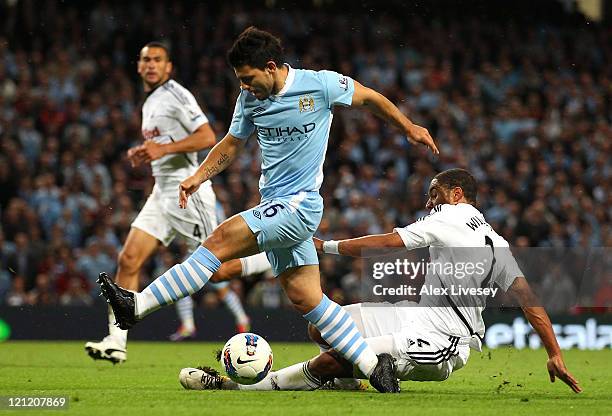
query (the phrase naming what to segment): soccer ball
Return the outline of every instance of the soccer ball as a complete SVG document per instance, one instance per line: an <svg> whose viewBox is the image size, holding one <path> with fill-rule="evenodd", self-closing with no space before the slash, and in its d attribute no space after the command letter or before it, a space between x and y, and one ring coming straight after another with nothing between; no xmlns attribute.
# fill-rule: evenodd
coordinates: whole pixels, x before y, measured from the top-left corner
<svg viewBox="0 0 612 416"><path fill-rule="evenodd" d="M251 333L240 333L229 339L223 348L222 353L222 359L227 375L235 382L248 385L257 383L266 377L272 366L273 360L273 356L271 348L264 338L258 335Z"/></svg>

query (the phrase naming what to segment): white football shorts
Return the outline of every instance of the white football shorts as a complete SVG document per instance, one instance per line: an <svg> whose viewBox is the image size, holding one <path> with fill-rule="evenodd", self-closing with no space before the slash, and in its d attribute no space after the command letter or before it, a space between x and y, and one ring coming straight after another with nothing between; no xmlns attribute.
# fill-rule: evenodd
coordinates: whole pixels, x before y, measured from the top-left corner
<svg viewBox="0 0 612 416"><path fill-rule="evenodd" d="M424 381L442 381L448 378L452 372L461 368L466 364L470 352L469 345L470 337L461 337L444 334L434 328L429 322L427 308L423 307L396 306L390 303L361 303L344 306L345 310L351 315L367 342L377 354L386 352L396 358L398 367L397 377L401 380Z"/></svg>
<svg viewBox="0 0 612 416"><path fill-rule="evenodd" d="M190 196L186 209L181 209L178 205L178 186L164 191L156 184L143 207L131 226L140 229L153 236L165 246L168 246L178 234L195 245L200 244L217 227L216 208L216 196L209 182L202 185L197 192Z"/></svg>

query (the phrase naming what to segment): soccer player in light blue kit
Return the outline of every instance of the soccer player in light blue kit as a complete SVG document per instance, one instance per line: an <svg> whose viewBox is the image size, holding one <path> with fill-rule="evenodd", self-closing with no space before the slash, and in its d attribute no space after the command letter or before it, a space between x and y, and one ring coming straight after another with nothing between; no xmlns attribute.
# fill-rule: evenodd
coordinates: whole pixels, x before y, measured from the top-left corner
<svg viewBox="0 0 612 416"><path fill-rule="evenodd" d="M364 107L393 124L404 132L411 142L424 144L437 154L437 147L426 129L412 123L385 97L346 76L330 71L314 71L294 69L283 63L281 41L267 32L251 27L239 36L228 53L228 59L241 85L229 132L212 150L196 172L181 183L179 191L179 205L185 209L189 197L205 182L224 170L241 153L249 137L256 131L262 157L262 171L260 180L261 204L225 220L185 262L174 266L139 293L128 292L118 287L102 272L99 279L103 293L113 309L119 326L127 329L151 312L199 290L223 262L265 251L275 273L295 308L318 330L325 341L361 371L380 392L399 392L399 384L395 375L395 362L389 354L376 355L364 340L349 314L323 294L321 289L317 255L312 239L321 219L323 204L319 191L323 178L323 164L335 105Z"/></svg>

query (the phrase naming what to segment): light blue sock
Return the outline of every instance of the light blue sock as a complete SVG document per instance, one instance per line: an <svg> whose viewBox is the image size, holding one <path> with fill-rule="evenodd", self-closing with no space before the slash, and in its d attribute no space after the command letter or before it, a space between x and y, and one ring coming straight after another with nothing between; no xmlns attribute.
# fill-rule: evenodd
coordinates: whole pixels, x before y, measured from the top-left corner
<svg viewBox="0 0 612 416"><path fill-rule="evenodd" d="M339 305L331 300L324 294L321 302L311 311L303 316L318 329L323 339L336 351L349 361L358 367L368 378L377 364L378 359L372 348L368 346L360 332L358 330L351 316Z"/></svg>
<svg viewBox="0 0 612 416"><path fill-rule="evenodd" d="M200 290L208 281L214 272L220 268L221 262L209 250L201 245L187 260L180 264L175 265L154 281L146 288L141 292L135 294L136 304L136 316L140 319L163 306L173 303Z"/></svg>

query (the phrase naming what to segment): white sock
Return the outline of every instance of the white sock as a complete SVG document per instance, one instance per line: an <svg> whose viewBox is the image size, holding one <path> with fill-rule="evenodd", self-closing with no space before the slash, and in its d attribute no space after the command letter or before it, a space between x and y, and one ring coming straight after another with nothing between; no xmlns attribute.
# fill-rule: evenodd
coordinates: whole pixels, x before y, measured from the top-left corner
<svg viewBox="0 0 612 416"><path fill-rule="evenodd" d="M137 319L141 319L150 313L164 306L175 302L179 299L186 297L200 290L208 281L214 272L220 268L221 262L208 250L201 245L187 260L180 264L175 265L162 275L155 280L140 293L135 293L135 311Z"/></svg>
<svg viewBox="0 0 612 416"><path fill-rule="evenodd" d="M256 274L262 273L268 270L271 270L271 266L268 260L265 252L261 252L261 253L240 259L241 264L242 268L241 277L245 277L250 276Z"/></svg>
<svg viewBox="0 0 612 416"><path fill-rule="evenodd" d="M249 319L245 312L242 304L240 299L232 289L227 291L223 301L228 308L234 316L237 324L241 325L245 325L249 323Z"/></svg>
<svg viewBox="0 0 612 416"><path fill-rule="evenodd" d="M243 390L314 390L319 388L322 384L318 378L313 376L308 368L308 361L290 366L277 371L271 371L261 382L251 385L238 385L238 389Z"/></svg>
<svg viewBox="0 0 612 416"><path fill-rule="evenodd" d="M127 338L128 330L123 330L119 328L119 327L115 325L116 320L113 312L111 307L108 307L108 321L109 335L119 344L121 348L126 349L127 342Z"/></svg>
<svg viewBox="0 0 612 416"><path fill-rule="evenodd" d="M176 307L179 318L181 322L181 326L186 330L191 331L195 331L194 313L193 309L194 305L193 301L190 295L186 297L181 299L176 303Z"/></svg>

